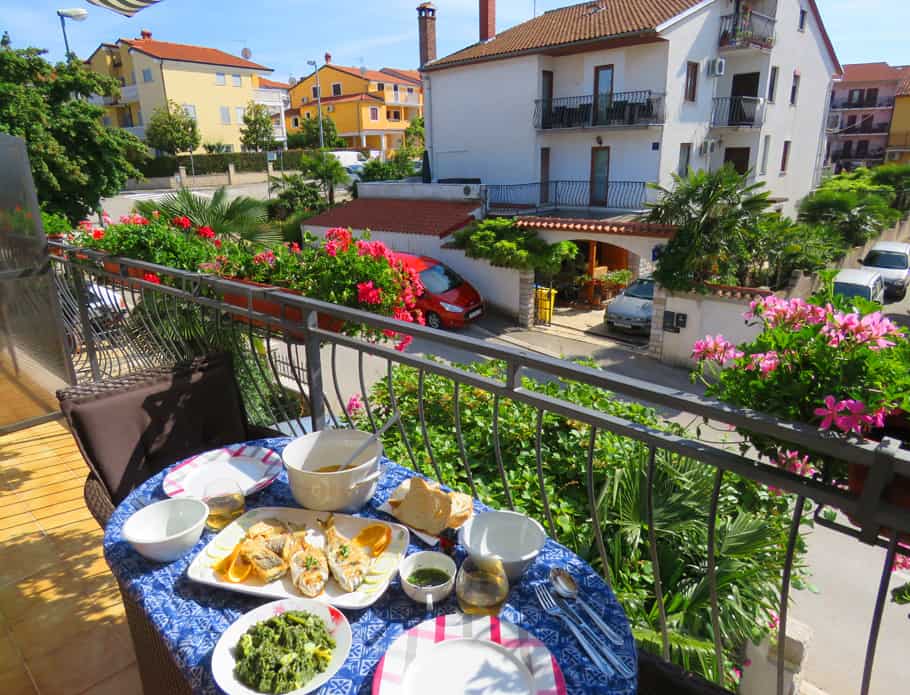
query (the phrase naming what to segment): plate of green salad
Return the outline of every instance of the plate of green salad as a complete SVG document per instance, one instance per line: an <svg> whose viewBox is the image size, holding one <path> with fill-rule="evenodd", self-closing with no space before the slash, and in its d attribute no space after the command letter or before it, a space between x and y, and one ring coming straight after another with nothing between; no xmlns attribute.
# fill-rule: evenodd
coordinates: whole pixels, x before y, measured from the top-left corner
<svg viewBox="0 0 910 695"><path fill-rule="evenodd" d="M304 598L291 598L268 603L241 616L223 633L214 650L212 660L213 675L220 688L228 695L284 694L301 695L315 691L329 680L342 666L349 654L352 641L352 631L347 619L338 609L316 600Z"/></svg>

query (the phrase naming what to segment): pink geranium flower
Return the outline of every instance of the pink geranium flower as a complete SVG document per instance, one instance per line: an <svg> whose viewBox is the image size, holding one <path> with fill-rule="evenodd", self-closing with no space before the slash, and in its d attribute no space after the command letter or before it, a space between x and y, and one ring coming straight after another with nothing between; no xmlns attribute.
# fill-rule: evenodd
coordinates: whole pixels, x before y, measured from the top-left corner
<svg viewBox="0 0 910 695"><path fill-rule="evenodd" d="M351 415L355 414L364 408L364 403L360 395L361 394L354 394L349 398L347 405L347 410Z"/></svg>
<svg viewBox="0 0 910 695"><path fill-rule="evenodd" d="M714 336L707 335L703 340L697 340L693 346L693 357L699 360L703 360L714 361L722 365L728 362L742 357L743 353L737 349L734 345L725 339L721 334Z"/></svg>
<svg viewBox="0 0 910 695"><path fill-rule="evenodd" d="M375 287L373 280L366 282L357 283L358 297L358 301L362 303L374 305L381 303L381 288Z"/></svg>
<svg viewBox="0 0 910 695"><path fill-rule="evenodd" d="M824 398L824 406L815 409L814 414L819 417L823 418L819 426L823 430L828 430L836 421L843 406L843 402L837 401L833 395L829 395Z"/></svg>

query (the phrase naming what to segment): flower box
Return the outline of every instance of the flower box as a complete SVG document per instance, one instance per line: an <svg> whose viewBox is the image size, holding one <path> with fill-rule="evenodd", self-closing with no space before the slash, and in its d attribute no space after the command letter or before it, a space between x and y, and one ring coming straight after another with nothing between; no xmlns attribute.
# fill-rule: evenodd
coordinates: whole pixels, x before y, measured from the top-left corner
<svg viewBox="0 0 910 695"><path fill-rule="evenodd" d="M111 261L103 261L103 267L106 272L116 275L121 274L121 266L119 263ZM128 277L140 279L144 278L145 272L138 268L129 267L127 270Z"/></svg>
<svg viewBox="0 0 910 695"><path fill-rule="evenodd" d="M282 306L280 302L253 296L252 301L252 309L257 312L278 318L283 316L286 320L299 322L303 322L303 311L295 307L286 307L282 316ZM340 333L345 325L344 321L335 317L324 314L317 314L317 326L324 330ZM243 294L235 294L228 292L224 292L223 299L227 304L245 309L249 307L248 297ZM243 284L258 287L279 289L286 292L303 296L300 292L292 289L279 287L236 277L230 277L229 280ZM249 319L236 313L233 317L236 321L261 327L265 327L265 322ZM303 339L304 335L302 331L287 330L288 334L299 339Z"/></svg>

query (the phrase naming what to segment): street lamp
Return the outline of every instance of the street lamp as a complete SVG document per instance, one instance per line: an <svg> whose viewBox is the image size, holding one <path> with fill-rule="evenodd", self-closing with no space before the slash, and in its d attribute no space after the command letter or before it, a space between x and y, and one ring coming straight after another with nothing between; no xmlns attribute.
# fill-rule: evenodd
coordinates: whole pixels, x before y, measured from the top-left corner
<svg viewBox="0 0 910 695"><path fill-rule="evenodd" d="M320 149L324 148L323 122L322 118L321 101L321 90L320 86L317 62L315 60L311 60L306 63L313 67L315 72L317 95L318 124L319 130L319 137Z"/></svg>
<svg viewBox="0 0 910 695"><path fill-rule="evenodd" d="M65 19L70 19L74 21L84 21L88 15L88 10L81 8L72 8L68 9L57 9L57 15L59 16L64 39L67 59L69 58L70 52L65 24Z"/></svg>

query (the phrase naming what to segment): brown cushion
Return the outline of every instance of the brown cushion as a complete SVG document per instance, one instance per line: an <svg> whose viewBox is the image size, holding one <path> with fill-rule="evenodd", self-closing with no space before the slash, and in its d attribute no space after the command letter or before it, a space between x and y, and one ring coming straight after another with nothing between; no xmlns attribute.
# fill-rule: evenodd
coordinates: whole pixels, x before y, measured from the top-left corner
<svg viewBox="0 0 910 695"><path fill-rule="evenodd" d="M132 377L124 388L96 388L94 393L84 396L61 393L61 408L69 421L85 458L106 485L115 504L120 502L132 489L174 462L200 452L246 439L246 424L240 394L234 378L230 355L221 354L197 360L190 368L155 374L144 380Z"/></svg>

